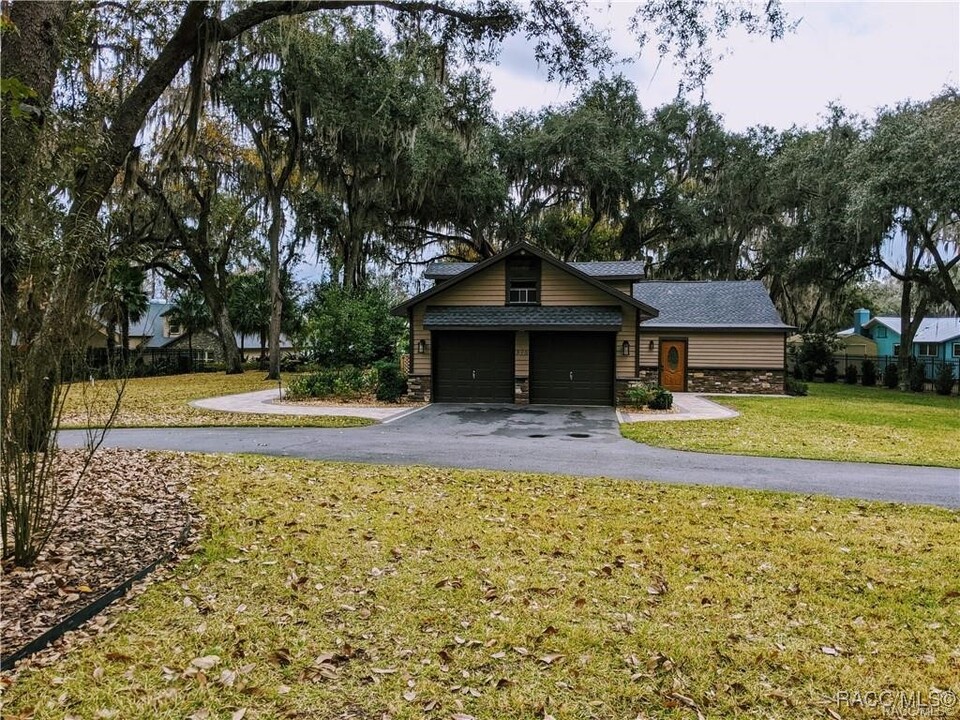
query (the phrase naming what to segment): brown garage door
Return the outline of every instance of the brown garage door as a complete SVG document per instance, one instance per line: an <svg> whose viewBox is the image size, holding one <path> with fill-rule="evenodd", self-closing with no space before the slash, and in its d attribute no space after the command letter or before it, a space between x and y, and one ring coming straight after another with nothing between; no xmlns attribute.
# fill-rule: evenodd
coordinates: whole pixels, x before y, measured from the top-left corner
<svg viewBox="0 0 960 720"><path fill-rule="evenodd" d="M433 332L434 402L491 402L514 403L514 332L455 332Z"/></svg>
<svg viewBox="0 0 960 720"><path fill-rule="evenodd" d="M574 405L612 405L614 398L614 335L607 333L530 333L530 394L532 403Z"/></svg>

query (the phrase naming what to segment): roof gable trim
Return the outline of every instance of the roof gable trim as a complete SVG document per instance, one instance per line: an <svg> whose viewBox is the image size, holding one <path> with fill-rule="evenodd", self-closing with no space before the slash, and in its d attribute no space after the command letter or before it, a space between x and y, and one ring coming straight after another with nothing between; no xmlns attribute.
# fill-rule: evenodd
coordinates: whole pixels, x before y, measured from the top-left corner
<svg viewBox="0 0 960 720"><path fill-rule="evenodd" d="M567 263L559 260L530 244L524 241L514 245L491 257L477 263L471 268L423 292L396 306L392 310L393 315L405 315L410 308L446 290L506 258L522 251L529 252L544 261L613 297L622 303L630 305L640 310L649 317L657 317L660 313L656 309L586 274Z"/></svg>

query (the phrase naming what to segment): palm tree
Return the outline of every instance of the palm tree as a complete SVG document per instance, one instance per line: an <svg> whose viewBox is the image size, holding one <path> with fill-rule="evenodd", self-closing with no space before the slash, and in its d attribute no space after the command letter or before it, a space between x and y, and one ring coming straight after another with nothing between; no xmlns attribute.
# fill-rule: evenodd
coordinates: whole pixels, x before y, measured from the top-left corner
<svg viewBox="0 0 960 720"><path fill-rule="evenodd" d="M192 343L193 333L208 329L212 323L212 318L202 294L194 289L189 289L179 293L176 297L173 307L164 314L167 318L169 323L179 325L187 336L191 362L193 358L193 347Z"/></svg>
<svg viewBox="0 0 960 720"><path fill-rule="evenodd" d="M139 321L145 314L149 306L149 300L143 288L145 277L144 270L124 263L117 263L108 268L107 282L102 292L102 302L99 313L107 328L107 341L108 353L112 354L116 344L116 330L119 325L121 336L121 356L125 364L129 358L129 336L131 323Z"/></svg>
<svg viewBox="0 0 960 720"><path fill-rule="evenodd" d="M261 337L261 354L264 344L263 339L269 326L271 307L266 274L263 270L258 272L233 276L230 280L229 288L228 309L232 324L240 335L240 352L244 356L244 339L247 334L259 333Z"/></svg>

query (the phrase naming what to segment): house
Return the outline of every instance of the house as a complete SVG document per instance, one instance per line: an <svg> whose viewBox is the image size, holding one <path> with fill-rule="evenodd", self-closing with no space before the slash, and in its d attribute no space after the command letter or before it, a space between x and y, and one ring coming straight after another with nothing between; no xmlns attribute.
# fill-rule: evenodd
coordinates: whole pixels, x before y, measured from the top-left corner
<svg viewBox="0 0 960 720"><path fill-rule="evenodd" d="M202 362L222 362L223 352L216 334L208 330L199 331L192 333L184 332L183 328L171 322L168 314L174 307L174 303L151 301L147 310L141 319L130 325L130 349L143 351L166 350L186 351L192 346L195 359ZM245 361L255 361L267 352L262 346L260 335L235 333L236 342ZM294 348L292 341L285 335L281 333L280 346L282 354L292 352ZM145 352L144 357L150 359Z"/></svg>
<svg viewBox="0 0 960 720"><path fill-rule="evenodd" d="M424 274L436 284L394 308L393 313L409 318L409 394L415 400L443 402L487 402L610 405L634 382L656 382L674 391L781 393L785 382L785 337L791 328L783 323L760 282L645 282L642 262L564 263L530 244L521 242L480 263L432 263Z"/></svg>
<svg viewBox="0 0 960 720"><path fill-rule="evenodd" d="M867 352L857 353L852 349L848 350L849 354L895 358L899 354L901 333L901 320L899 316L881 316L871 317L869 309L862 308L855 310L853 326L839 332L838 336L846 347L856 348L863 347ZM936 363L960 361L960 317L931 317L922 320L914 338L911 353L916 359ZM874 351L870 352L872 344Z"/></svg>
<svg viewBox="0 0 960 720"><path fill-rule="evenodd" d="M205 362L223 362L223 350L218 336L210 330L203 330L192 333L184 333L175 337L162 346L165 349L185 351L192 346L194 355L197 360ZM234 332L235 340L244 362L256 361L269 354L269 350L263 343L259 334L249 334L243 335L238 332ZM280 338L280 356L294 352L295 348L292 342L285 334L281 333Z"/></svg>

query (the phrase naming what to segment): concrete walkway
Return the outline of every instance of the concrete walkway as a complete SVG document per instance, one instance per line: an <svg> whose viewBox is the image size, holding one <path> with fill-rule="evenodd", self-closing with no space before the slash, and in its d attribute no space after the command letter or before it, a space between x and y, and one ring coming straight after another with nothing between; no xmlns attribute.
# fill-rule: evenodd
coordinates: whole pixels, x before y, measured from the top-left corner
<svg viewBox="0 0 960 720"><path fill-rule="evenodd" d="M391 422L423 408L421 407L383 407L359 405L307 405L279 402L278 391L272 389L204 399L191 402L192 406L210 410L254 414L302 416L345 416L372 419L385 423Z"/></svg>
<svg viewBox="0 0 960 720"><path fill-rule="evenodd" d="M347 404L325 405L310 405L279 402L278 390L266 390L197 400L189 403L195 407L225 412L301 416L345 416L366 418L388 423L422 409L422 407L408 408L383 407ZM669 421L713 420L737 417L740 413L694 393L674 393L674 403L673 412L634 412L624 409L617 409L618 420L623 423Z"/></svg>
<svg viewBox="0 0 960 720"><path fill-rule="evenodd" d="M711 420L725 419L737 417L739 413L697 394L676 392L673 396L673 412L632 412L623 408L617 411L620 421L626 423L635 422Z"/></svg>

